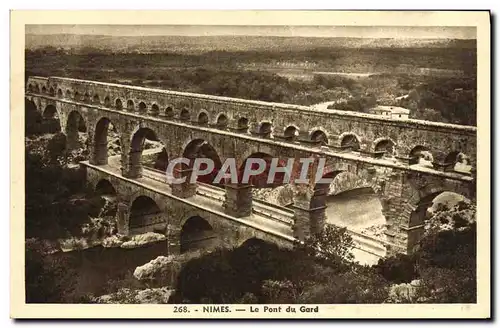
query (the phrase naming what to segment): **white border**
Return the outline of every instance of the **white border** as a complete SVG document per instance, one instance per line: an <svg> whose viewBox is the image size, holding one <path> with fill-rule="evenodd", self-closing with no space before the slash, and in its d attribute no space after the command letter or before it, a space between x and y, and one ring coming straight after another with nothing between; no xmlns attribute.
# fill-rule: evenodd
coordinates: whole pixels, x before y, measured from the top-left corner
<svg viewBox="0 0 500 328"><path fill-rule="evenodd" d="M499 6L497 1L485 1L477 0L473 2L462 2L456 1L444 5L435 1L429 1L423 0L416 3L403 3L395 1L377 1L375 7L373 1L354 1L335 3L336 9L391 9L393 8L404 9L450 9L470 8L485 9ZM295 8L306 9L312 9L325 8L325 3L321 1L316 1L312 0L307 2L289 1L283 3L275 4L270 1L255 0L249 6L242 3L226 3L219 1L210 1L210 7L203 1L184 1L181 3L169 3L168 6L162 6L166 9L200 9L207 8L211 9L226 8L238 9L255 8L271 9L276 8L291 9ZM39 8L48 9L52 8L56 9L111 9L111 7L101 1L92 0L77 3L77 4L66 1L45 1L41 2L37 1L18 1L2 2L0 6L12 4L15 9L35 9ZM158 9L158 2L149 0L135 1L123 0L118 3L113 5L113 9ZM9 140L8 129L8 120L6 116L0 123L5 125L0 130L5 135L1 139L4 144L2 149L8 149L9 143L5 140ZM2 35L6 45L9 38L7 10L4 10L3 23L4 32ZM4 172L9 172L6 160L1 162L6 182L2 185L7 187L7 182L8 178ZM3 99L8 99L9 95L8 92L9 88L8 79L3 80L4 85L3 92L7 93ZM8 52L2 52L6 63L9 61ZM8 191L4 189L2 200L6 201ZM3 250L8 249L7 237L4 240ZM7 270L2 270L2 275L7 275ZM9 208L9 204L5 204L4 208ZM7 116L5 110L1 112ZM3 231L8 231L7 226ZM494 91L498 95L498 89ZM4 302L9 303L8 298Z"/></svg>

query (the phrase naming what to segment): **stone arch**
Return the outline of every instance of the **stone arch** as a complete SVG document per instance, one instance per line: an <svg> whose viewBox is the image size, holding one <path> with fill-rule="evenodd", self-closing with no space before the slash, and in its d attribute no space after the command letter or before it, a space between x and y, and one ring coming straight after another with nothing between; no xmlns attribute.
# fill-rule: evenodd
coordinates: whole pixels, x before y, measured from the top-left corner
<svg viewBox="0 0 500 328"><path fill-rule="evenodd" d="M58 88L57 92L57 96L60 98L64 97L63 96L63 92L61 88Z"/></svg>
<svg viewBox="0 0 500 328"><path fill-rule="evenodd" d="M44 119L59 119L58 111L57 110L55 105L53 104L48 104L45 108L42 115Z"/></svg>
<svg viewBox="0 0 500 328"><path fill-rule="evenodd" d="M72 99L72 91L69 89L67 89L65 95L66 98L68 99Z"/></svg>
<svg viewBox="0 0 500 328"><path fill-rule="evenodd" d="M79 102L81 100L81 96L79 92L77 91L76 90L73 96L73 98L74 100Z"/></svg>
<svg viewBox="0 0 500 328"><path fill-rule="evenodd" d="M465 195L456 191L445 188L433 188L419 198L418 202L415 203L408 219L408 227L412 228L408 232L408 236L407 251L411 253L422 238L425 232L425 223L433 213L437 213L442 210L448 211L458 205L461 200L471 204L471 200ZM455 221L454 215L448 216ZM443 203L446 204L443 208ZM437 199L439 202L435 203ZM447 224L445 221L443 224Z"/></svg>
<svg viewBox="0 0 500 328"><path fill-rule="evenodd" d="M129 232L131 235L154 231L164 231L166 227L166 219L164 214L154 199L148 196L140 195L135 198L131 203L128 224L129 228Z"/></svg>
<svg viewBox="0 0 500 328"><path fill-rule="evenodd" d="M428 147L420 145L417 145L411 149L408 155L409 159L409 164L411 165L418 164L426 166L432 167L432 162L434 161L433 156Z"/></svg>
<svg viewBox="0 0 500 328"><path fill-rule="evenodd" d="M468 157L465 153L458 151L455 152L451 152L448 156L452 157L451 158L450 160L454 163L453 170L457 172L466 173L471 173L473 168L471 164L471 160L469 156Z"/></svg>
<svg viewBox="0 0 500 328"><path fill-rule="evenodd" d="M256 266L261 265L262 261L266 262L274 257L280 250L280 246L277 240L273 240L273 238L268 238L272 240L266 240L268 236L256 236L249 235L251 236L241 236L238 240L237 248L234 250L237 260L240 260L244 262L246 266ZM261 237L266 238L266 239L262 239Z"/></svg>
<svg viewBox="0 0 500 328"><path fill-rule="evenodd" d="M180 238L180 254L199 249L209 249L217 245L213 242L217 240L217 237L212 227L208 221L200 216L196 215L191 217L184 221L181 227Z"/></svg>
<svg viewBox="0 0 500 328"><path fill-rule="evenodd" d="M54 87L50 87L49 91L49 95L54 96L56 93Z"/></svg>
<svg viewBox="0 0 500 328"><path fill-rule="evenodd" d="M373 181L369 181L363 176L358 173L347 171L341 171L336 175L331 183L330 182L328 195L333 196L348 192L352 190L363 189L371 189L374 193L381 190L374 183Z"/></svg>
<svg viewBox="0 0 500 328"><path fill-rule="evenodd" d="M452 164L454 165L456 164L458 160L458 155L462 152L454 150L446 154L446 155L444 159L444 163L448 164Z"/></svg>
<svg viewBox="0 0 500 328"><path fill-rule="evenodd" d="M172 106L167 106L165 109L165 116L168 118L172 118L174 115L174 111Z"/></svg>
<svg viewBox="0 0 500 328"><path fill-rule="evenodd" d="M99 195L103 195L116 196L117 192L116 187L112 184L110 180L104 178L99 180L95 186L94 190L95 194Z"/></svg>
<svg viewBox="0 0 500 328"><path fill-rule="evenodd" d="M365 235L369 235L374 238L383 241L387 240L385 234L387 223L384 213L384 199L379 188L374 181L370 181L358 173L344 171L337 174L329 186L329 191L326 200L326 223L333 224L339 226L344 226L349 229ZM384 248L383 244L379 244L379 248Z"/></svg>
<svg viewBox="0 0 500 328"><path fill-rule="evenodd" d="M147 106L145 102L141 101L140 103L139 101L138 107L138 111L141 113L145 113L147 110Z"/></svg>
<svg viewBox="0 0 500 328"><path fill-rule="evenodd" d="M327 165L321 173L321 177L314 176L313 190L316 194L317 191L325 192L326 196L329 192L330 186L337 176L343 172L346 172L346 170L336 165ZM329 180L328 182L324 182L324 180Z"/></svg>
<svg viewBox="0 0 500 328"><path fill-rule="evenodd" d="M204 110L203 110L199 112L198 116L197 121L199 125L207 125L209 121L209 117L207 112Z"/></svg>
<svg viewBox="0 0 500 328"><path fill-rule="evenodd" d="M110 108L111 106L111 100L109 96L107 94L104 99L104 105L105 107Z"/></svg>
<svg viewBox="0 0 500 328"><path fill-rule="evenodd" d="M180 112L179 115L179 119L182 121L189 121L191 117L191 115L188 109L187 108L183 108Z"/></svg>
<svg viewBox="0 0 500 328"><path fill-rule="evenodd" d="M78 110L74 110L69 113L66 124L67 145L70 150L79 148L79 132L83 133L87 132L87 124L85 120Z"/></svg>
<svg viewBox="0 0 500 328"><path fill-rule="evenodd" d="M331 182L323 182L323 179L327 179L331 180L335 179L337 175L343 172L347 172L347 168L342 165L326 165L323 171L317 173L320 173L322 177L316 176L313 185L314 186L313 190L328 189L330 185Z"/></svg>
<svg viewBox="0 0 500 328"><path fill-rule="evenodd" d="M103 165L108 163L108 138L110 127L114 130L116 127L109 118L105 117L101 117L96 124L94 131L94 137L93 152L91 158L91 163L95 165Z"/></svg>
<svg viewBox="0 0 500 328"><path fill-rule="evenodd" d="M143 161L143 151L145 148L146 140L157 142L160 142L156 132L149 128L145 127L139 127L132 136L130 143L129 161L128 166L128 171L126 175L131 178L138 178L142 176L143 166L142 159Z"/></svg>
<svg viewBox="0 0 500 328"><path fill-rule="evenodd" d="M256 247L260 247L266 245L270 245L270 243L260 238L253 236L248 238L243 238L238 244L238 248L242 248L249 247L249 248Z"/></svg>
<svg viewBox="0 0 500 328"><path fill-rule="evenodd" d="M328 143L328 133L322 128L316 128L312 130L311 130L309 134L309 138L312 142L317 143L321 145L327 145Z"/></svg>
<svg viewBox="0 0 500 328"><path fill-rule="evenodd" d="M299 130L297 126L293 125L292 125L285 127L283 134L285 139L292 141L293 141L297 138L299 134Z"/></svg>
<svg viewBox="0 0 500 328"><path fill-rule="evenodd" d="M472 168L470 161L470 158L464 153L460 151L455 150L446 154L445 158L444 159L444 163L448 165L451 165L453 171L464 173L470 173Z"/></svg>
<svg viewBox="0 0 500 328"><path fill-rule="evenodd" d="M83 101L86 103L90 103L91 101L90 94L89 92L85 92L84 96L83 97Z"/></svg>
<svg viewBox="0 0 500 328"><path fill-rule="evenodd" d="M359 151L361 147L361 141L360 137L353 133L344 133L339 136L340 143L340 147L344 149L348 149L352 151Z"/></svg>
<svg viewBox="0 0 500 328"><path fill-rule="evenodd" d="M213 184L213 181L221 167L222 163L218 151L207 141L203 139L192 139L184 146L182 156L189 159L190 163L188 167L192 167L196 158L207 158L211 159L214 163L214 170L210 174L199 176L197 181L204 182L204 183ZM187 167L183 165L183 168L187 168ZM204 167L200 168L204 170Z"/></svg>
<svg viewBox="0 0 500 328"><path fill-rule="evenodd" d="M384 156L390 157L395 156L396 146L395 142L392 139L388 138L378 138L380 139L376 139L373 143L373 151L377 153L383 153Z"/></svg>
<svg viewBox="0 0 500 328"><path fill-rule="evenodd" d="M39 94L40 92L40 88L38 84L36 82L34 85L34 91Z"/></svg>
<svg viewBox="0 0 500 328"><path fill-rule="evenodd" d="M43 94L46 94L47 92L47 90L45 86L44 87L43 85L41 90Z"/></svg>
<svg viewBox="0 0 500 328"><path fill-rule="evenodd" d="M61 132L63 128L61 124L61 116L57 108L57 104L47 104L45 108L42 113L42 119L43 117L42 124L43 125L42 130L48 133L54 133Z"/></svg>
<svg viewBox="0 0 500 328"><path fill-rule="evenodd" d="M426 177L419 176L418 174L413 174L408 176L407 185L405 192L409 204L416 205L424 198L428 198L431 194L438 194L444 192L449 192L461 195L471 200L475 200L475 186L467 184L458 184L452 180L433 179Z"/></svg>
<svg viewBox="0 0 500 328"><path fill-rule="evenodd" d="M133 100L131 99L130 98L127 102L127 110L130 111L134 111L135 109L135 105Z"/></svg>
<svg viewBox="0 0 500 328"><path fill-rule="evenodd" d="M223 113L222 113L218 115L216 121L216 126L221 129L223 129L227 127L229 121L227 116Z"/></svg>
<svg viewBox="0 0 500 328"><path fill-rule="evenodd" d="M123 103L121 99L119 98L118 97L115 101L115 108L118 110L122 110L123 108Z"/></svg>
<svg viewBox="0 0 500 328"><path fill-rule="evenodd" d="M275 187L279 186L283 184L284 173L277 173L275 176L275 181L270 183L267 182L272 161L273 156L268 153L260 151L252 153L245 158L239 168L238 173L239 181L242 181L243 176L244 172L247 162L250 158L257 159L261 159L265 161L266 167L262 173L249 177L248 184L255 188L264 188ZM286 163L282 163L278 162L278 166L286 166ZM254 164L252 169L257 169L258 164Z"/></svg>
<svg viewBox="0 0 500 328"><path fill-rule="evenodd" d="M101 103L101 101L99 95L96 93L95 93L92 99L92 103L95 104L100 105Z"/></svg>
<svg viewBox="0 0 500 328"><path fill-rule="evenodd" d="M159 115L160 109L159 111L159 106L155 103L154 102L151 106L150 114L154 116L155 116Z"/></svg>
<svg viewBox="0 0 500 328"><path fill-rule="evenodd" d="M239 117L237 123L237 129L243 131L243 130L247 131L248 129L249 124L249 120L245 117Z"/></svg>
<svg viewBox="0 0 500 328"><path fill-rule="evenodd" d="M271 155L275 156L274 155L273 148L263 144L263 145L254 146L250 147L246 147L242 152L237 154L236 163L237 163L237 167L241 167L246 159L251 157L253 154L258 153L263 153Z"/></svg>
<svg viewBox="0 0 500 328"><path fill-rule="evenodd" d="M257 125L256 132L259 135L267 138L271 136L272 130L272 123L269 121L262 121Z"/></svg>

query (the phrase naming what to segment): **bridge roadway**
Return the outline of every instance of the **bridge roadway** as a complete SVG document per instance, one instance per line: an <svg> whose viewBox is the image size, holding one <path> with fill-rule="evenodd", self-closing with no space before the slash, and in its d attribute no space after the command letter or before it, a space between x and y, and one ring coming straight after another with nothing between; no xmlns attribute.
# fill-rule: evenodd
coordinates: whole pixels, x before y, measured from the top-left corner
<svg viewBox="0 0 500 328"><path fill-rule="evenodd" d="M272 213L264 214L261 209L267 205L254 199L254 210L250 216L243 218L234 218L224 213L223 205L225 193L223 189L206 184L198 183L197 193L193 196L189 198L179 198L173 195L171 187L167 182L166 174L160 171L149 168L145 166L142 177L133 179L124 178L121 174L120 156L113 156L108 158L108 164L96 166L83 161L82 164L92 168L120 178L130 183L137 184L171 198L187 203L192 206L201 207L218 215L237 222L279 237L291 242L295 241L292 230L293 216L293 211L288 212L276 210ZM277 219L270 219L271 215Z"/></svg>
<svg viewBox="0 0 500 328"><path fill-rule="evenodd" d="M96 166L85 161L80 163L88 169L98 170L111 176L117 177L129 183L136 184L168 197L174 198L191 206L199 207L212 212L219 216L279 238L291 245L299 240L293 237L294 210L258 199L253 199L251 215L243 218L235 218L224 213L224 201L226 193L222 188L199 182L197 184L197 191L195 195L189 198L178 198L172 194L171 187L164 172L144 166L143 176L135 179L129 179L121 175L120 156L110 156L108 164ZM353 252L356 260L364 264L373 264L386 255L386 246L391 243L347 228L354 242ZM155 154L162 149L149 149L144 151L145 154Z"/></svg>

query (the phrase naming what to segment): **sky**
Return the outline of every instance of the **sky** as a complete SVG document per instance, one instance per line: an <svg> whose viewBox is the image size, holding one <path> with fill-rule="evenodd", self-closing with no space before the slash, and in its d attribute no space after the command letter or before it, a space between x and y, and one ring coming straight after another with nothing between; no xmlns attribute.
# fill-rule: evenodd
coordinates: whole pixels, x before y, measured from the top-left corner
<svg viewBox="0 0 500 328"><path fill-rule="evenodd" d="M312 37L353 37L376 38L415 38L419 39L434 38L476 39L476 27L439 27L435 26L429 27L403 26L399 27L391 26L257 26L199 25L26 25L26 34L81 34L123 36L162 35L195 36L236 35L269 36Z"/></svg>

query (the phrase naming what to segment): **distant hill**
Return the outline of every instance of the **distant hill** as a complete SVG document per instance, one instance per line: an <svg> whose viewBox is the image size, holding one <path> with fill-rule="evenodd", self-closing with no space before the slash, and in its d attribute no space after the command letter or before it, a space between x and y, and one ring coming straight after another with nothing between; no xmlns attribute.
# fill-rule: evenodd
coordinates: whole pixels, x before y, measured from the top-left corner
<svg viewBox="0 0 500 328"><path fill-rule="evenodd" d="M36 35L32 34L26 34L26 49L33 50L48 47L52 47L68 51L75 52L91 48L99 50L127 53L132 52L139 53L164 52L193 53L193 54L219 50L232 51L253 51L257 50L294 51L316 48L445 48L476 49L476 40L440 39L398 39L386 38L382 39L360 38L350 38L290 37L262 36L146 36L142 37L131 36L88 35L66 34Z"/></svg>

